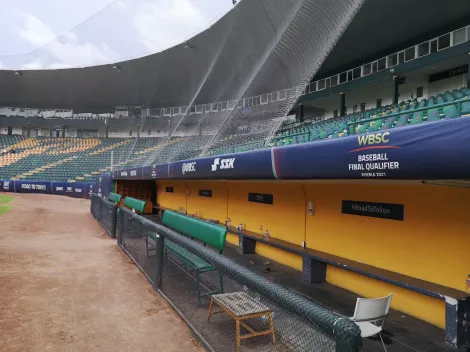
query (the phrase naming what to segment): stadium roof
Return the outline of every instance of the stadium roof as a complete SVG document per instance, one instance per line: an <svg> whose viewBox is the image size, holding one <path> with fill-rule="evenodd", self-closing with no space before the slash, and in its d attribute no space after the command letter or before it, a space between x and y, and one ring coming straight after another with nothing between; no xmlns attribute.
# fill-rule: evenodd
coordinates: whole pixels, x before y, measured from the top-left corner
<svg viewBox="0 0 470 352"><path fill-rule="evenodd" d="M283 16L290 12L289 3L278 0L269 3L273 8L266 8L265 1L243 1L211 27L186 42L159 53L141 58L114 64L75 69L16 71L0 70L0 106L70 109L77 111L109 111L117 105L142 105L146 107L163 107L205 103L235 99L239 95L251 96L287 88L295 85L282 72L293 69L285 65L293 61L292 56L301 53L303 41L292 42L277 51L269 48L271 38L282 32L286 20ZM335 47L317 72L316 77L324 76L346 68L356 66L381 53L392 52L396 47L403 48L408 43L434 36L460 26L464 20L470 18L470 1L449 1L443 4L441 0L414 1L366 0ZM343 14L331 3L331 8L323 8L329 3L322 0L314 0L323 11L339 12L330 16L339 23ZM277 64L267 67L257 67L261 57L268 54L280 56ZM244 82L252 80L256 72L261 69L265 71L263 76L276 78L245 87ZM305 35L309 35L306 17L298 19L297 27L304 28ZM319 21L317 13L311 13L312 21ZM265 16L259 16L259 13L269 13Z"/></svg>

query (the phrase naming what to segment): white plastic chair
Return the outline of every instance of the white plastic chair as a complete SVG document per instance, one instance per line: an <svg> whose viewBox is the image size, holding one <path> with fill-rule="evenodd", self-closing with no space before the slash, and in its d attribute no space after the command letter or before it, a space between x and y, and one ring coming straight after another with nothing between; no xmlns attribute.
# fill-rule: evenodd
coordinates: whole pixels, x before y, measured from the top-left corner
<svg viewBox="0 0 470 352"><path fill-rule="evenodd" d="M381 298L374 299L358 298L356 304L354 315L350 319L358 325L361 331L361 337L365 338L373 336L378 334L379 336L385 351L387 351L381 334L391 304L392 294L389 294L388 296Z"/></svg>

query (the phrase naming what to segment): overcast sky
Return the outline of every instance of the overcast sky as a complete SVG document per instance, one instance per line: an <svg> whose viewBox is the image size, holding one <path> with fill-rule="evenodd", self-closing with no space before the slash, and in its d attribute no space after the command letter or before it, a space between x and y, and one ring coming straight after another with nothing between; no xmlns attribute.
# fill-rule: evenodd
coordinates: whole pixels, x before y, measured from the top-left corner
<svg viewBox="0 0 470 352"><path fill-rule="evenodd" d="M233 7L231 0L48 0L0 0L0 69L29 69L79 67L114 62L142 56L162 50L181 42L206 28Z"/></svg>

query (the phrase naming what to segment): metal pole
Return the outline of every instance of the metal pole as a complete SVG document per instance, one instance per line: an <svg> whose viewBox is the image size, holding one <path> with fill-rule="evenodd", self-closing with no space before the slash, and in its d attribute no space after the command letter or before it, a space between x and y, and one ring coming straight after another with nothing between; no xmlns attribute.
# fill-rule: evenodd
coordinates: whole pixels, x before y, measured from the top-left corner
<svg viewBox="0 0 470 352"><path fill-rule="evenodd" d="M114 157L113 159L114 155L114 151L112 149L111 154L111 171L113 171Z"/></svg>
<svg viewBox="0 0 470 352"><path fill-rule="evenodd" d="M164 236L162 236L157 233L156 234L156 271L154 283L154 288L156 289L161 289L164 260Z"/></svg>

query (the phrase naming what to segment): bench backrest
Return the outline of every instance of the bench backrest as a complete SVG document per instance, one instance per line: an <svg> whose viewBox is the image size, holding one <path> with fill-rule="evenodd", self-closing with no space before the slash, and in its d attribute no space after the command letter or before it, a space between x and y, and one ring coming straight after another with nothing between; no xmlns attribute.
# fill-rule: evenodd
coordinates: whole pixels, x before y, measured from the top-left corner
<svg viewBox="0 0 470 352"><path fill-rule="evenodd" d="M124 205L130 208L135 210L137 212L143 213L144 211L145 206L146 202L141 200L130 197L126 197L124 203Z"/></svg>
<svg viewBox="0 0 470 352"><path fill-rule="evenodd" d="M217 225L189 217L179 213L167 210L163 214L162 222L164 225L172 228L188 237L194 238L208 245L217 249L218 249L221 253L224 247L227 233L227 228Z"/></svg>
<svg viewBox="0 0 470 352"><path fill-rule="evenodd" d="M108 200L113 202L118 205L120 204L122 196L121 195L116 193L110 192L108 196Z"/></svg>

